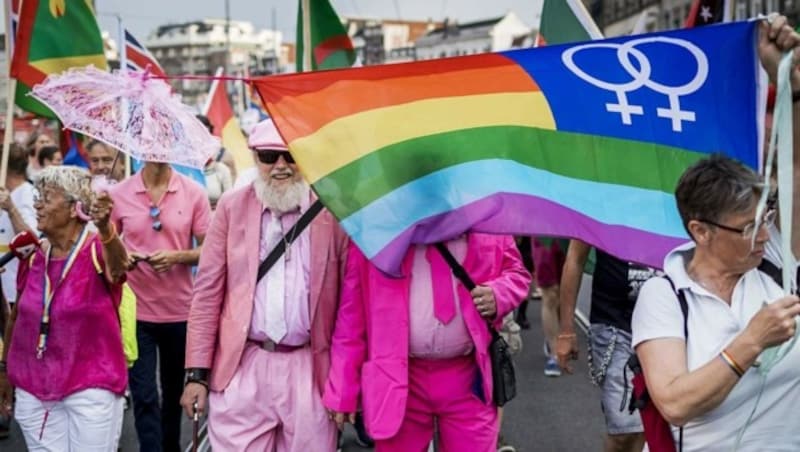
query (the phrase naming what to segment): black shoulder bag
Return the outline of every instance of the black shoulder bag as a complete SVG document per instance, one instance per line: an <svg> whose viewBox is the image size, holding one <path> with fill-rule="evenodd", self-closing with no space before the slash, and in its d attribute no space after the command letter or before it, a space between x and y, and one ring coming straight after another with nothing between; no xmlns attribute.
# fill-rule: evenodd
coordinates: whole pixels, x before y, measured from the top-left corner
<svg viewBox="0 0 800 452"><path fill-rule="evenodd" d="M488 320L487 325L492 337L489 347L489 351L492 367L493 391L492 397L495 405L501 407L516 396L516 386L515 369L508 345L499 333L492 326ZM464 268L458 262L443 243L437 243L435 246L451 268L457 279L470 291L476 287L476 285Z"/></svg>
<svg viewBox="0 0 800 452"><path fill-rule="evenodd" d="M287 244L290 245L310 223L323 208L321 201L317 199L292 227L288 230L283 239L278 242L266 258L259 265L256 282L260 281L285 251Z"/></svg>

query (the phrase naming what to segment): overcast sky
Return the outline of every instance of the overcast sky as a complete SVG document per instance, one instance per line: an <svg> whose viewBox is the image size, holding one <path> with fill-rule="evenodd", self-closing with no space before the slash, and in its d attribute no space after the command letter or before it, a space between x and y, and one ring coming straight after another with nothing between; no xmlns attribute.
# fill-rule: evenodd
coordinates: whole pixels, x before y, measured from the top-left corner
<svg viewBox="0 0 800 452"><path fill-rule="evenodd" d="M454 18L462 22L504 15L509 10L514 10L527 25L532 26L541 8L541 0L332 0L332 4L340 15L346 15L425 20L429 18L440 20L446 17ZM116 31L116 20L108 14L121 14L127 28L143 40L158 26L170 22L182 22L207 18L225 18L225 0L95 0L101 27L115 35ZM277 28L284 33L284 40L294 42L297 0L230 0L231 19L252 21L258 28L271 28L273 7Z"/></svg>

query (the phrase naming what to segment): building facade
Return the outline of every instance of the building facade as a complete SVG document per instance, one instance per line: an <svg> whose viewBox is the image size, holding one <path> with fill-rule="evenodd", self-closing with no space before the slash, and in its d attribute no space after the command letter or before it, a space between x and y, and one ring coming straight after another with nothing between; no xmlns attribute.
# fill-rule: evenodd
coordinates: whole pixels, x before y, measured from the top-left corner
<svg viewBox="0 0 800 452"><path fill-rule="evenodd" d="M250 22L240 21L227 22L222 19L206 19L199 21L164 25L157 28L145 41L146 46L168 74L213 75L219 67L226 68L226 72L231 74L248 72L262 74L283 72L287 70L284 60L286 53L282 46L282 33L272 30L256 30ZM176 89L182 93L186 103L191 105L207 93L211 82L203 80L177 80L171 82Z"/></svg>
<svg viewBox="0 0 800 452"><path fill-rule="evenodd" d="M506 50L512 48L515 42L521 42L519 37L526 37L532 34L533 30L527 25L513 12L509 12L505 16L491 19L460 24L452 21L447 21L440 27L419 38L416 43L416 60L423 60Z"/></svg>
<svg viewBox="0 0 800 452"><path fill-rule="evenodd" d="M638 21L644 19L646 23L645 31L649 31L679 29L683 27L691 9L692 0L584 0L595 20L607 37L629 34L634 29ZM800 18L800 0L728 0L731 9L730 16L733 20L743 20L772 12L779 12L789 17L791 23L797 25Z"/></svg>

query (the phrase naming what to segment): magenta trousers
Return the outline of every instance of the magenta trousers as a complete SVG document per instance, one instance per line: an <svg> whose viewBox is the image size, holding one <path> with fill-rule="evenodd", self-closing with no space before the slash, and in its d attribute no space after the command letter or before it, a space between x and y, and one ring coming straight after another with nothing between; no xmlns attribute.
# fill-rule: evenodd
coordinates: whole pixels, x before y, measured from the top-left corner
<svg viewBox="0 0 800 452"><path fill-rule="evenodd" d="M473 387L478 371L473 355L458 358L439 360L411 359L409 365L409 391L405 415L399 431L395 436L386 440L376 441L376 452L426 452L434 433L434 417L438 422L441 452L495 452L497 445L498 427L497 408L493 405L484 403L474 394Z"/></svg>

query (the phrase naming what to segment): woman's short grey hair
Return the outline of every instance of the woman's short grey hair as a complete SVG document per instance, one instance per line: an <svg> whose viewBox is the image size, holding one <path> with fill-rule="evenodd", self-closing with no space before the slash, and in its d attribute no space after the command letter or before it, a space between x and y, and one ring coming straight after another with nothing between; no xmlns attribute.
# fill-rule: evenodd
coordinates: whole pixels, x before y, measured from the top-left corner
<svg viewBox="0 0 800 452"><path fill-rule="evenodd" d="M67 198L74 201L80 201L86 210L91 205L93 198L93 191L91 187L91 174L85 169L73 166L52 166L43 169L37 176L35 186L40 193L45 188L57 189L63 191Z"/></svg>
<svg viewBox="0 0 800 452"><path fill-rule="evenodd" d="M739 214L750 209L763 191L763 182L756 172L738 161L722 155L716 154L697 162L686 170L679 180L675 193L678 209L684 226L689 234L688 223L692 220L707 220L715 222L719 222L723 216L730 214Z"/></svg>

